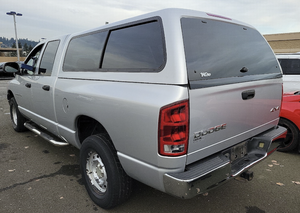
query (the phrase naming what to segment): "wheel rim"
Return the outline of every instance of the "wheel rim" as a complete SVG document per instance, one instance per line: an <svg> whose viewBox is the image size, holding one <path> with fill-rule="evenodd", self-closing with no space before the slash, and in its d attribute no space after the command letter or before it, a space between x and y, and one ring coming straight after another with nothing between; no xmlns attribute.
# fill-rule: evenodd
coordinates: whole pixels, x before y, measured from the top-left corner
<svg viewBox="0 0 300 213"><path fill-rule="evenodd" d="M17 118L18 120L17 115L17 110L15 105L13 105L12 108L12 113L11 111L12 115L12 121L13 121L16 126L17 124Z"/></svg>
<svg viewBox="0 0 300 213"><path fill-rule="evenodd" d="M107 188L107 175L105 167L102 160L99 155L99 154L94 151L90 151L87 158L86 168L86 172L87 176L88 177L91 184L95 190L98 194L102 194L106 192Z"/></svg>

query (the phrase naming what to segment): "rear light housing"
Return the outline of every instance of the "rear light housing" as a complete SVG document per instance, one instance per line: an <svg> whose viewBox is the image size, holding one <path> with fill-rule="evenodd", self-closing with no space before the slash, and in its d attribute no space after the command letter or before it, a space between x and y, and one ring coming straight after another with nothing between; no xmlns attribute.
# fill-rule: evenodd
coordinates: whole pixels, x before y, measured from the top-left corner
<svg viewBox="0 0 300 213"><path fill-rule="evenodd" d="M178 102L162 107L160 111L159 121L158 138L159 145L158 150L159 148L159 154L165 156L178 156L183 155L187 153L188 144L189 128L189 104L188 99L184 101Z"/></svg>

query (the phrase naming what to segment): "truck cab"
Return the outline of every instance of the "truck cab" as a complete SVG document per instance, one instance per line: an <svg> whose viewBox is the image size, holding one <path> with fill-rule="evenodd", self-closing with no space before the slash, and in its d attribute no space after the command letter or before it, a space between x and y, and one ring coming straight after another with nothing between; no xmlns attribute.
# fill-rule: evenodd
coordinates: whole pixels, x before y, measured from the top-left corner
<svg viewBox="0 0 300 213"><path fill-rule="evenodd" d="M19 74L8 85L8 95L14 129L18 131L28 128L55 145L72 145L80 149L80 158L81 170L87 191L94 202L104 208L111 208L121 203L130 196L131 189L131 179L135 179L159 190L181 198L190 198L205 192L240 175L249 174L248 169L274 152L277 146L274 141L286 133L286 129L278 126L282 95L282 72L274 53L264 38L254 27L230 18L203 12L178 9L166 9L89 30L44 41L33 50L20 69L15 69Z"/></svg>

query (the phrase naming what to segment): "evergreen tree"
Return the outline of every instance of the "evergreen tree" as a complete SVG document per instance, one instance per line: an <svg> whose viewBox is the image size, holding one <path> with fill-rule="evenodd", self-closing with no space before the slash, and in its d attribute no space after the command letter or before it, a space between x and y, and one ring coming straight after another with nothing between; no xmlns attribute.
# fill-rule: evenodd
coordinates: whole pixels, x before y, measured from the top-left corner
<svg viewBox="0 0 300 213"><path fill-rule="evenodd" d="M20 50L22 49L22 51L20 51L20 55L22 58L22 56L24 57L28 55L33 48L34 47L38 44L38 42L30 40L27 39L29 38L24 39L20 38L19 40L18 38L18 45ZM16 40L13 38L0 37L0 42L2 42L1 48L16 48ZM8 56L15 57L17 56L16 52L10 52Z"/></svg>
<svg viewBox="0 0 300 213"><path fill-rule="evenodd" d="M15 45L15 39L11 38L8 42L10 45L9 46Z"/></svg>
<svg viewBox="0 0 300 213"><path fill-rule="evenodd" d="M20 57L24 56L23 55L21 50L22 48L22 44L19 42L18 41L19 54Z"/></svg>
<svg viewBox="0 0 300 213"><path fill-rule="evenodd" d="M17 55L18 54L14 51L15 52L11 52L10 55L12 57L16 57ZM16 48L16 44L14 42L11 46L11 48Z"/></svg>
<svg viewBox="0 0 300 213"><path fill-rule="evenodd" d="M29 52L29 48L26 42L23 47L23 50L24 56L27 56Z"/></svg>
<svg viewBox="0 0 300 213"><path fill-rule="evenodd" d="M7 48L14 47L16 42L14 38L11 38L9 39L5 37L0 37L0 42L3 42L2 47ZM38 42L26 39L21 38L19 39L18 40L20 49L26 42L28 46L30 45L34 47L35 46L39 43Z"/></svg>

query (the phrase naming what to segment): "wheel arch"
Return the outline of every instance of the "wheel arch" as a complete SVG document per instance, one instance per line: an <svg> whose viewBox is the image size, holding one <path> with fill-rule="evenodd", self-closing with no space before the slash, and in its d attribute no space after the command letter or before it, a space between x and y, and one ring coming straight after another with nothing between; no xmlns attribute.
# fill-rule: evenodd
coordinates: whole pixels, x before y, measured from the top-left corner
<svg viewBox="0 0 300 213"><path fill-rule="evenodd" d="M299 113L295 113L298 108L298 104L296 105L293 103L289 102L284 105L282 105L282 108L280 112L280 119L286 120L292 123L296 126L299 131L300 129L300 115L297 114Z"/></svg>
<svg viewBox="0 0 300 213"><path fill-rule="evenodd" d="M9 100L14 97L14 95L11 90L8 90L7 93L7 100Z"/></svg>
<svg viewBox="0 0 300 213"><path fill-rule="evenodd" d="M105 128L100 122L93 118L89 116L83 115L81 115L76 118L76 125L78 137L80 144L82 144L84 140L88 137L92 135L101 134L107 134L109 138L110 137L109 134Z"/></svg>
<svg viewBox="0 0 300 213"><path fill-rule="evenodd" d="M284 120L292 123L298 130L300 133L300 122L298 126L297 123L294 122L294 119L290 119L285 117L281 117L280 115L280 118L279 123L281 123L281 120Z"/></svg>

